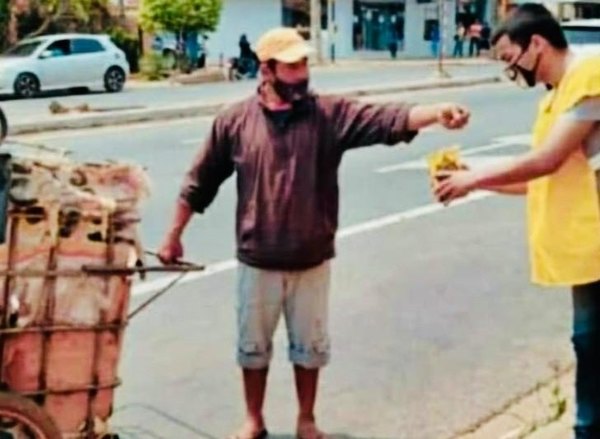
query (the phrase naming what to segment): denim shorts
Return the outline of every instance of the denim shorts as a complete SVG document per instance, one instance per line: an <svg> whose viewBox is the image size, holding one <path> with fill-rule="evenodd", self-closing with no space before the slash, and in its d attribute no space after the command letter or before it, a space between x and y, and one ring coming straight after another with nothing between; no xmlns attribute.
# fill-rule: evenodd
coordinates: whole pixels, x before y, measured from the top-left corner
<svg viewBox="0 0 600 439"><path fill-rule="evenodd" d="M237 305L238 337L237 359L240 366L246 369L263 369L268 367L272 358L273 350L272 339L282 314L285 318L289 344L289 360L295 365L309 369L322 368L330 361L330 345L328 331L328 307L330 284L330 264L328 260L317 267L302 271L274 271L258 269L240 263L238 270Z"/></svg>

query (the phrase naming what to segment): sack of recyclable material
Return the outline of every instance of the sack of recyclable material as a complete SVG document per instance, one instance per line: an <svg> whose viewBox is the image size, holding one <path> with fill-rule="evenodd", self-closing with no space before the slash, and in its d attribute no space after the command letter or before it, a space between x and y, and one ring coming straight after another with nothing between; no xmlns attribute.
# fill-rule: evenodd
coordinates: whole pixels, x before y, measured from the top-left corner
<svg viewBox="0 0 600 439"><path fill-rule="evenodd" d="M35 157L5 157L0 162L4 185L0 190L6 200L3 207L4 238L0 246L0 308L5 326L16 332L3 336L4 352L1 377L11 390L24 393L47 392L43 404L64 434L74 437L85 428L89 405L95 425L105 425L111 413L114 387L117 383L117 370L130 294L131 282L127 276L86 275L83 267L131 267L141 255L137 231L140 203L148 195L149 187L146 175L140 166L115 163L80 163L51 154L41 154ZM43 333L34 329L47 326L53 330ZM94 393L89 391L93 386L99 390Z"/></svg>

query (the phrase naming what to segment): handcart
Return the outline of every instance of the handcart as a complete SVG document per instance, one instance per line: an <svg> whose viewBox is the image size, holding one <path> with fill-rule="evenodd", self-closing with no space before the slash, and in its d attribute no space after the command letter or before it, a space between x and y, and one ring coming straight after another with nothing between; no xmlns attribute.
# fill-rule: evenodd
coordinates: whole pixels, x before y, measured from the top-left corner
<svg viewBox="0 0 600 439"><path fill-rule="evenodd" d="M166 292L189 272L203 270L202 266L185 263L169 266L148 266L142 256L127 264L117 263L116 254L126 245L136 245L124 238L119 232L139 220L119 214L118 209L107 218L106 232L98 246L102 246L104 253L102 263L74 265L67 267L59 263L61 240L66 240L64 229L73 223L73 216L61 214L59 221L60 228L42 268L21 268L15 244L20 226L30 225L44 220L49 213L25 204L15 204L10 195L11 179L8 153L0 155L0 242L7 250L6 263L0 268L0 439L117 439L118 435L110 430L108 423L113 410L114 391L121 383L117 373L124 332L130 319ZM64 302L67 288L85 288L93 283L99 292L93 299L104 302L93 323L64 323L57 310L75 305ZM130 311L130 293L134 274L141 277L158 272L178 273L169 285L157 292L134 310ZM43 295L36 315L40 317L23 325L14 309L32 304L15 303L14 290L25 285L29 287L36 282ZM6 134L6 119L0 109L0 143Z"/></svg>

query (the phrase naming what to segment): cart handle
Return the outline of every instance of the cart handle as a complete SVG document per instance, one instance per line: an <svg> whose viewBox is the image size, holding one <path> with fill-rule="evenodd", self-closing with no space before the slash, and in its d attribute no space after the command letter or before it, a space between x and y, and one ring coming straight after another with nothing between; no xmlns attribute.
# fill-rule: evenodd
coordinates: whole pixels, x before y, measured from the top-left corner
<svg viewBox="0 0 600 439"><path fill-rule="evenodd" d="M161 267L140 267L132 268L134 274L137 272L144 274L147 272L173 272L180 273L179 275L174 277L167 285L159 290L135 309L128 314L127 319L130 320L141 312L169 291L181 281L185 276L191 272L199 272L205 270L205 266L185 261L177 261L175 265L169 265ZM157 252L145 251L144 253L158 258Z"/></svg>

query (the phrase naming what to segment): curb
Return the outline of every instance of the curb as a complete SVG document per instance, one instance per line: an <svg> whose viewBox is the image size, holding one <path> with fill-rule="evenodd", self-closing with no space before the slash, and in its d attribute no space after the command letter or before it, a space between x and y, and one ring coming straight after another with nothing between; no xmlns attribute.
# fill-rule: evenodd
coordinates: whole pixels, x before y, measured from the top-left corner
<svg viewBox="0 0 600 439"><path fill-rule="evenodd" d="M574 363L563 366L557 366L551 376L538 382L533 386L508 401L501 407L469 426L453 434L449 439L564 439L570 436L573 424L574 398ZM564 413L558 415L555 404L560 400L564 400Z"/></svg>
<svg viewBox="0 0 600 439"><path fill-rule="evenodd" d="M10 135L21 135L52 131L82 129L138 123L144 122L208 116L212 116L235 101L227 101L211 104L202 103L182 105L178 105L118 111L107 114L92 114L59 116L30 122L18 123L10 126ZM327 94L338 94L351 97L361 97L433 89L455 88L498 83L502 80L496 76L487 77L450 79L444 79L384 86L368 87L336 90Z"/></svg>

